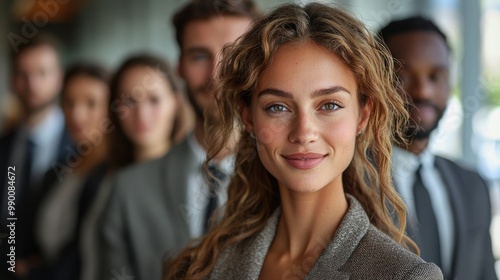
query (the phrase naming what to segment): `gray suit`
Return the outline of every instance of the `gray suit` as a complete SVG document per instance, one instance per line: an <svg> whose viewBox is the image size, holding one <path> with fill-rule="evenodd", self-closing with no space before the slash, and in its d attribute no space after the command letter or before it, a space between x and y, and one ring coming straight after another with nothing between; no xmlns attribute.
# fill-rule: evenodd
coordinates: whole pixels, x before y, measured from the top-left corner
<svg viewBox="0 0 500 280"><path fill-rule="evenodd" d="M186 200L187 192L186 188L189 175L200 172L200 161L191 148L187 140L174 147L167 155L161 158L126 168L118 174L104 216L101 232L103 259L100 279L106 280L126 275L133 276L139 280L148 280L161 279L162 261L166 254L173 254L187 244L191 237L189 229L182 207Z"/></svg>
<svg viewBox="0 0 500 280"><path fill-rule="evenodd" d="M332 240L328 241L326 246L308 273L305 279L435 279L443 279L441 272L437 266L431 263L427 263L417 256L401 246L370 224L368 216L358 201L351 196L347 195L349 206L348 211L343 219ZM269 219L265 228L256 236L224 251L218 259L209 279L258 279L262 265L275 234L280 215L280 208ZM286 279L297 279L294 271L299 268L294 267L287 272ZM319 241L318 246L323 242Z"/></svg>

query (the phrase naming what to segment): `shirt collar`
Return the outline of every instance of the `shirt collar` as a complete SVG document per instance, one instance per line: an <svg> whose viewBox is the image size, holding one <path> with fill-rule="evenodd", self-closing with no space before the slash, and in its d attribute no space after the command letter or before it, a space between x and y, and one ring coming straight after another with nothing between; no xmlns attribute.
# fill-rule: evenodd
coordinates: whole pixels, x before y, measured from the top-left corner
<svg viewBox="0 0 500 280"><path fill-rule="evenodd" d="M393 146L392 155L391 154L392 162L392 166L393 170L397 169L401 171L406 171L408 173L412 173L416 171L420 164L420 160L419 156L416 155L401 148L397 146Z"/></svg>
<svg viewBox="0 0 500 280"><path fill-rule="evenodd" d="M46 118L38 125L32 128L29 134L31 139L36 145L40 146L44 146L49 145L55 141L58 143L56 137L60 137L61 131L64 127L64 117L60 108L56 107L55 109L50 111Z"/></svg>
<svg viewBox="0 0 500 280"><path fill-rule="evenodd" d="M434 161L435 157L434 156L431 152L430 149L424 149L421 153L420 155L421 163L424 168L430 168L434 166Z"/></svg>
<svg viewBox="0 0 500 280"><path fill-rule="evenodd" d="M393 146L392 154L391 159L392 157L393 168L396 167L394 163L397 163L397 168L401 170L402 169L406 170L410 172L415 172L420 165L424 167L432 167L434 164L434 156L428 148L424 149L418 156L412 153L397 146Z"/></svg>
<svg viewBox="0 0 500 280"><path fill-rule="evenodd" d="M199 143L194 134L195 133L192 133L188 135L187 140L197 159L200 165L203 164L206 159L206 152L203 148ZM226 174L232 174L234 169L235 160L235 156L234 155L230 155L219 161L215 163L218 169Z"/></svg>

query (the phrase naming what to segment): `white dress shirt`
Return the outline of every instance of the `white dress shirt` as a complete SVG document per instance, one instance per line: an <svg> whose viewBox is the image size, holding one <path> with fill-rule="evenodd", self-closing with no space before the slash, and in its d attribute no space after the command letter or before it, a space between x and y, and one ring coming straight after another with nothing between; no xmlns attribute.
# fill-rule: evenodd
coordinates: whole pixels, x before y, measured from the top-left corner
<svg viewBox="0 0 500 280"><path fill-rule="evenodd" d="M51 168L51 164L57 160L58 152L60 148L61 140L64 129L64 117L61 109L57 107L49 113L43 121L35 127L30 130L26 126L22 126L15 137L13 148L13 152L11 156L11 161L17 165L20 170L24 163L24 159L26 155L25 149L28 137L31 139L34 145L33 160L31 167L30 181L35 184L34 188L38 185L47 171Z"/></svg>
<svg viewBox="0 0 500 280"><path fill-rule="evenodd" d="M202 173L203 164L206 159L206 152L199 144L193 133L188 136L188 144L195 154L198 161L199 167L196 173L191 174L188 178L187 203L185 211L187 216L191 237L196 238L202 236L204 233L204 228L206 211L209 199L209 188ZM228 156L221 161L215 163L217 168L228 176L224 182L221 182L221 187L219 192L217 192L219 203L219 205L223 205L227 200L227 187L234 169L234 156Z"/></svg>
<svg viewBox="0 0 500 280"><path fill-rule="evenodd" d="M58 107L51 112L43 122L31 131L31 139L35 142L36 148L34 152L31 177L37 181L44 176L47 171L51 168L51 164L57 160L58 152L62 147L60 147L64 125L64 117L61 109Z"/></svg>
<svg viewBox="0 0 500 280"><path fill-rule="evenodd" d="M416 212L413 195L413 187L415 180L415 173L418 167L421 165L420 173L423 183L430 195L432 206L434 210L439 232L441 255L442 269L445 275L451 271L452 259L454 247L454 226L453 213L446 186L444 184L439 172L435 167L434 161L435 157L428 149L424 150L420 155L416 155L409 152L398 147L393 147L392 160L392 172L397 190L407 207L408 215L408 223L414 229L417 223Z"/></svg>
<svg viewBox="0 0 500 280"><path fill-rule="evenodd" d="M46 172L51 168L51 164L57 160L62 135L64 128L64 118L61 109L57 107L49 113L43 121L35 127L30 129L25 125L21 125L14 136L13 142L9 157L9 166L16 166L16 195L17 199L24 195L26 179L29 178L30 182L31 192L41 185L40 184ZM34 145L33 149L33 154L30 174L23 174L23 168L25 164L25 159L27 154L26 145L29 137ZM2 191L4 191L3 199L0 203L1 208L0 211L0 218L5 219L7 216L7 188L5 187Z"/></svg>

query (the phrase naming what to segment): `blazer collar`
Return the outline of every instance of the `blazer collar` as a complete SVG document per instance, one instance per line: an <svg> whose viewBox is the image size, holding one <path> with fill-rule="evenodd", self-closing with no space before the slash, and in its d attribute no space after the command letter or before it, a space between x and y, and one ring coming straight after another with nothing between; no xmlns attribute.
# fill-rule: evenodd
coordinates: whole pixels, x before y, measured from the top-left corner
<svg viewBox="0 0 500 280"><path fill-rule="evenodd" d="M191 148L186 138L185 140L173 147L164 157L160 159L161 163L161 185L164 192L165 199L169 202L170 205L178 205L178 211L183 215L187 215L186 211L188 178L190 174L199 173L200 165L200 160Z"/></svg>
<svg viewBox="0 0 500 280"><path fill-rule="evenodd" d="M318 279L318 277L329 275L335 276L334 279L348 279L349 277L348 273L342 272L340 270L348 260L358 246L362 239L366 234L370 226L369 218L361 205L353 196L346 194L346 197L349 203L349 207L347 212L329 244L318 258L316 262L306 277L306 279Z"/></svg>
<svg viewBox="0 0 500 280"><path fill-rule="evenodd" d="M348 211L342 220L332 240L325 240L319 245L322 247L326 246L307 275L305 279L323 279L326 277L334 279L349 279L349 274L340 270L353 253L362 239L366 234L370 225L369 219L362 206L355 198L348 194L346 194L349 205ZM241 254L236 256L235 263L242 264L238 269L240 275L244 275L249 279L258 279L261 269L270 246L274 238L281 213L281 208L278 208L270 217L265 227L250 243Z"/></svg>

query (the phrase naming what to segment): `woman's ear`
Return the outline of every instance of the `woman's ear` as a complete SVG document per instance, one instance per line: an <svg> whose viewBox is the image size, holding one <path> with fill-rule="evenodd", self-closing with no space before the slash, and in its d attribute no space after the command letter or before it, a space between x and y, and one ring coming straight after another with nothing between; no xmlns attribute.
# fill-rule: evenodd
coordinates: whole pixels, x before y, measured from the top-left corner
<svg viewBox="0 0 500 280"><path fill-rule="evenodd" d="M244 103L246 102L241 102L239 107L240 111L240 114L244 125L247 132L252 135L254 132L253 120L252 113L251 105L248 105Z"/></svg>
<svg viewBox="0 0 500 280"><path fill-rule="evenodd" d="M358 134L361 134L365 130L372 111L373 105L371 100L369 98L365 103L363 107L360 108L360 110L358 120L358 131L357 129Z"/></svg>

